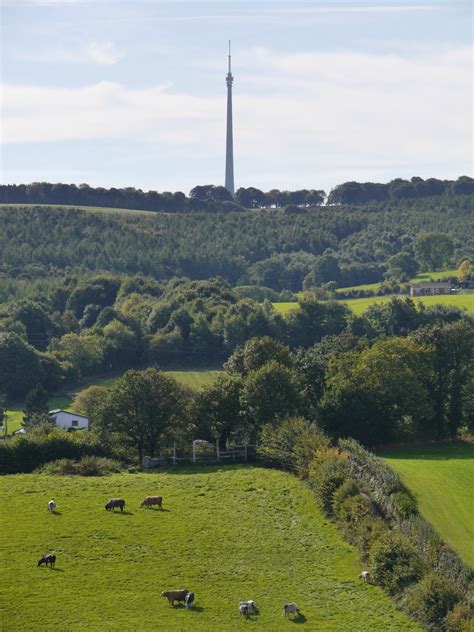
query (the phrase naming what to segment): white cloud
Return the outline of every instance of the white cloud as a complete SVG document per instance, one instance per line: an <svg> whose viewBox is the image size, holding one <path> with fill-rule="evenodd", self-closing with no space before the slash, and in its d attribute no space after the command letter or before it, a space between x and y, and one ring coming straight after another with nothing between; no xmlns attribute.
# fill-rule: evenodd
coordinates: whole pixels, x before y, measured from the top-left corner
<svg viewBox="0 0 474 632"><path fill-rule="evenodd" d="M123 53L116 49L115 45L109 41L104 42L93 42L87 45L84 50L85 56L90 60L100 65L114 65L123 57Z"/></svg>
<svg viewBox="0 0 474 632"><path fill-rule="evenodd" d="M377 174L381 178L396 166L400 174L418 164L417 173L436 172L436 165L469 164L471 148L471 48L457 48L409 59L393 55L375 55L345 52L331 53L277 54L264 48L240 53L234 88L234 125L236 164L240 163L241 176L249 183L269 179L265 174L277 174L281 183L300 174L332 172L337 182L350 174ZM199 97L175 91L168 84L133 90L111 81L77 88L60 88L25 85L4 86L4 143L17 143L74 140L114 139L150 144L181 156L200 154L211 158L222 153L225 118L225 96Z"/></svg>

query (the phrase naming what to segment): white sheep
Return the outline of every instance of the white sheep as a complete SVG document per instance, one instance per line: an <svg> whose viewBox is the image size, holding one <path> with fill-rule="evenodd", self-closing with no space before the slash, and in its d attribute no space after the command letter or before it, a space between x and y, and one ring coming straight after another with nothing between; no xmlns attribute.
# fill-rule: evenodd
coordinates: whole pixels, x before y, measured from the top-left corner
<svg viewBox="0 0 474 632"><path fill-rule="evenodd" d="M290 613L291 614L299 613L300 611L295 602L289 602L291 603L284 604L283 608L284 610L285 617L289 617Z"/></svg>
<svg viewBox="0 0 474 632"><path fill-rule="evenodd" d="M370 577L370 571L366 570L365 570L361 572L359 576L359 579L362 579L365 583L369 583Z"/></svg>

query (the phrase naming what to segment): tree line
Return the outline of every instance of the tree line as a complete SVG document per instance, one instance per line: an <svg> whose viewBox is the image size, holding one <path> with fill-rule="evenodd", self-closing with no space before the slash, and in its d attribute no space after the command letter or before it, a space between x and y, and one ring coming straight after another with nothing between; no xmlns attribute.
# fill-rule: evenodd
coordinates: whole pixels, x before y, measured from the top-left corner
<svg viewBox="0 0 474 632"><path fill-rule="evenodd" d="M316 207L322 205L327 200L328 205L349 204L354 205L391 200L409 199L456 195L470 195L474 193L474 180L467 176L462 176L455 180L442 180L434 178L423 179L415 176L409 180L398 178L386 184L349 182L338 185L328 195L321 189L304 189L293 191L282 191L276 188L266 192L254 187L240 187L233 197L225 187L213 185L199 185L194 187L187 196L182 192L159 192L152 190L146 192L133 187L117 188L91 187L87 184L74 184L37 182L29 184L7 185L0 185L0 202L11 204L48 204L90 206L144 210L158 212L175 213L199 211L228 212L260 208L286 208L288 212L297 212L300 207Z"/></svg>

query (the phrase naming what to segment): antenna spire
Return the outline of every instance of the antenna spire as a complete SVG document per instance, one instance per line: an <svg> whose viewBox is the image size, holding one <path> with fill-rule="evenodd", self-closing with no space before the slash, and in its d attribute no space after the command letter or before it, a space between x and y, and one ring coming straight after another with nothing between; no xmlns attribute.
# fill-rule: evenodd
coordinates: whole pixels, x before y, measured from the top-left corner
<svg viewBox="0 0 474 632"><path fill-rule="evenodd" d="M229 75L231 72L231 40L229 40L229 47L228 64L228 69Z"/></svg>

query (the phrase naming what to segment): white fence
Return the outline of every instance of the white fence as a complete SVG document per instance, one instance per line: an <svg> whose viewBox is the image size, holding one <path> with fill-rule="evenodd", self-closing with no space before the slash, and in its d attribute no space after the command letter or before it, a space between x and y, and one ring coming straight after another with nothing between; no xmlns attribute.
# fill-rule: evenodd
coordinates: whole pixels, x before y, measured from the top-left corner
<svg viewBox="0 0 474 632"><path fill-rule="evenodd" d="M158 457L154 457L144 456L142 464L144 468L151 468L166 465L173 465L197 463L217 463L221 462L226 463L254 461L256 457L256 446L249 444L228 446L226 450L220 450L219 445L215 445L208 442L198 440L193 442L191 451L178 450L175 444L172 450L165 451Z"/></svg>

